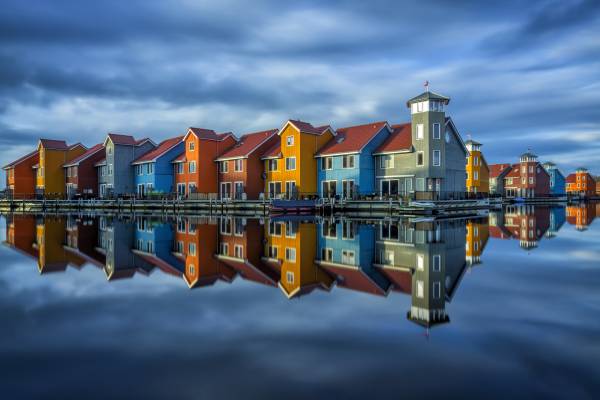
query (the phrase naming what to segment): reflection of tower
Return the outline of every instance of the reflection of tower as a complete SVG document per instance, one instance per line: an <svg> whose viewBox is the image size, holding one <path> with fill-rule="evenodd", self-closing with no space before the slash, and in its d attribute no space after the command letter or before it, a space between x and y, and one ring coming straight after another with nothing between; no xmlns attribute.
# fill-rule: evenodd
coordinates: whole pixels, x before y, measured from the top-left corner
<svg viewBox="0 0 600 400"><path fill-rule="evenodd" d="M295 298L310 293L316 289L329 291L334 282L331 276L315 265L317 241L316 243L316 225L311 221L306 222L301 220L287 219L285 220L270 220L265 226L265 262L280 264L281 278L278 285L288 298Z"/></svg>
<svg viewBox="0 0 600 400"><path fill-rule="evenodd" d="M480 220L471 220L467 222L466 229L467 232L465 250L466 248L466 256L467 264L470 266L476 265L481 263L481 256L489 238L489 224L487 219Z"/></svg>
<svg viewBox="0 0 600 400"><path fill-rule="evenodd" d="M510 232L511 236L519 240L521 248L527 251L537 248L539 241L544 235L550 227L550 209L546 207L531 205L512 205L505 208L505 229Z"/></svg>

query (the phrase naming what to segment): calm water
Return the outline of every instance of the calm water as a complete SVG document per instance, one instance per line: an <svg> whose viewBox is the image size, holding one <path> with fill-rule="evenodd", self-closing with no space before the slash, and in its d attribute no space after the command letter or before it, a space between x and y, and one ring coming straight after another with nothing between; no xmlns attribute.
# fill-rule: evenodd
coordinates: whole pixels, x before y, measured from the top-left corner
<svg viewBox="0 0 600 400"><path fill-rule="evenodd" d="M476 219L439 222L420 220L286 219L202 218L172 220L143 217L127 218L81 216L6 216L1 218L0 277L0 354L2 398L232 398L383 397L402 398L482 396L500 398L597 398L600 390L600 256L600 204L574 208L514 207Z"/></svg>

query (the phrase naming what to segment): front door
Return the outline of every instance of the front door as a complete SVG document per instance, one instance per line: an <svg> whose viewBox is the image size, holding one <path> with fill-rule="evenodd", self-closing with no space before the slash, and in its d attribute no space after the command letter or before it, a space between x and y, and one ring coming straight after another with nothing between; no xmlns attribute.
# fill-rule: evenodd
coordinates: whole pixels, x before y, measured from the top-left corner
<svg viewBox="0 0 600 400"><path fill-rule="evenodd" d="M138 197L143 198L145 195L145 185L143 184L139 184L137 188L138 189L137 191Z"/></svg>
<svg viewBox="0 0 600 400"><path fill-rule="evenodd" d="M288 199L292 199L297 197L296 188L296 182L294 181L287 181L286 184L286 195Z"/></svg>
<svg viewBox="0 0 600 400"><path fill-rule="evenodd" d="M281 193L281 182L269 182L269 194L268 192L269 198L278 198Z"/></svg>
<svg viewBox="0 0 600 400"><path fill-rule="evenodd" d="M177 186L177 194L180 196L184 196L185 194L185 183L178 183Z"/></svg>
<svg viewBox="0 0 600 400"><path fill-rule="evenodd" d="M387 179L381 181L381 192L382 196L394 196L398 195L399 191L399 180L397 179Z"/></svg>
<svg viewBox="0 0 600 400"><path fill-rule="evenodd" d="M323 181L322 183L323 197L326 198L331 198L336 196L336 181Z"/></svg>
<svg viewBox="0 0 600 400"><path fill-rule="evenodd" d="M242 195L244 192L244 187L243 182L235 182L234 187L235 199L242 199Z"/></svg>
<svg viewBox="0 0 600 400"><path fill-rule="evenodd" d="M221 198L224 199L230 199L231 197L231 183L229 182L222 182L221 185Z"/></svg>

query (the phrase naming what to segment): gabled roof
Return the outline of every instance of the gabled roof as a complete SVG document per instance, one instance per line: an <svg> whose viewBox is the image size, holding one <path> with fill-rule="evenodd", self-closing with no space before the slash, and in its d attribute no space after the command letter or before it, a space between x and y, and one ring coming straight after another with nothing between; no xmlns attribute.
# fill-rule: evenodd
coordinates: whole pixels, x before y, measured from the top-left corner
<svg viewBox="0 0 600 400"><path fill-rule="evenodd" d="M148 138L144 138L137 141L133 136L129 135L118 134L112 133L108 133L107 138L104 143L106 146L106 141L110 138L114 145L120 145L139 146L147 142L149 142L156 146L156 145L152 140Z"/></svg>
<svg viewBox="0 0 600 400"><path fill-rule="evenodd" d="M567 176L566 181L568 183L576 183L577 181L576 179L577 175L576 173L572 173Z"/></svg>
<svg viewBox="0 0 600 400"><path fill-rule="evenodd" d="M404 124L391 125L392 132L388 138L374 151L374 154L387 154L411 151L412 145L412 140L411 123L402 123Z"/></svg>
<svg viewBox="0 0 600 400"><path fill-rule="evenodd" d="M232 132L218 133L217 134L214 130L202 128L189 127L187 132L183 139L185 141L190 134L195 135L198 139L203 140L222 141L230 136L236 139Z"/></svg>
<svg viewBox="0 0 600 400"><path fill-rule="evenodd" d="M67 145L66 141L62 140L42 139L40 139L39 142L43 147L47 149L58 150L68 150L69 146Z"/></svg>
<svg viewBox="0 0 600 400"><path fill-rule="evenodd" d="M102 158L102 159L98 161L93 165L96 166L101 166L106 165L106 158Z"/></svg>
<svg viewBox="0 0 600 400"><path fill-rule="evenodd" d="M496 178L500 176L509 172L512 167L511 164L490 164L489 167L489 177L492 178Z"/></svg>
<svg viewBox="0 0 600 400"><path fill-rule="evenodd" d="M104 147L102 143L98 144L96 144L96 145L89 149L81 155L70 161L64 164L63 167L67 167L72 166L79 165L79 163L99 152L104 150Z"/></svg>
<svg viewBox="0 0 600 400"><path fill-rule="evenodd" d="M458 130L451 117L445 117L445 126L449 126L452 130L459 142L465 154L466 155L470 154Z"/></svg>
<svg viewBox="0 0 600 400"><path fill-rule="evenodd" d="M360 153L363 149L380 131L386 127L391 131L393 131L386 121L380 121L367 124L337 129L336 134L337 132L336 138L328 143L317 153L317 157L319 156L340 154L349 153Z"/></svg>
<svg viewBox="0 0 600 400"><path fill-rule="evenodd" d="M262 157L263 160L268 159L281 158L281 143L279 142L270 148L266 150Z"/></svg>
<svg viewBox="0 0 600 400"><path fill-rule="evenodd" d="M172 159L172 163L183 163L187 161L186 156L185 150L184 152L179 155L173 160Z"/></svg>
<svg viewBox="0 0 600 400"><path fill-rule="evenodd" d="M315 127L310 123L298 120L289 119L280 130L278 134L281 134L287 126L287 125L291 124L293 126L302 133L305 133L317 135L322 135L329 130L331 134L335 136L337 134L330 125L326 125Z"/></svg>
<svg viewBox="0 0 600 400"><path fill-rule="evenodd" d="M150 162L154 162L160 157L181 143L183 139L183 136L179 136L173 138L167 139L163 141L153 150L143 155L131 163L133 165Z"/></svg>
<svg viewBox="0 0 600 400"><path fill-rule="evenodd" d="M329 262L319 261L319 266L330 274L336 277L337 286L357 291L368 293L375 295L386 296L391 288L390 282L374 270L368 271L358 266L343 265Z"/></svg>
<svg viewBox="0 0 600 400"><path fill-rule="evenodd" d="M10 169L23 162L38 155L38 150L36 149L30 153L8 164L1 168L5 169Z"/></svg>
<svg viewBox="0 0 600 400"><path fill-rule="evenodd" d="M441 100L448 104L450 100L450 98L430 91L425 91L427 92L424 92L419 95L412 98L407 101L407 107L410 107L410 103L417 102L429 100Z"/></svg>
<svg viewBox="0 0 600 400"><path fill-rule="evenodd" d="M89 149L86 146L79 142L77 143L76 143L68 147L68 150L71 150L77 147L80 147L86 150Z"/></svg>
<svg viewBox="0 0 600 400"><path fill-rule="evenodd" d="M260 148L260 146L276 135L279 129L271 129L269 130L245 134L240 138L238 143L232 148L220 156L216 161L221 161L231 159L246 158L255 151Z"/></svg>

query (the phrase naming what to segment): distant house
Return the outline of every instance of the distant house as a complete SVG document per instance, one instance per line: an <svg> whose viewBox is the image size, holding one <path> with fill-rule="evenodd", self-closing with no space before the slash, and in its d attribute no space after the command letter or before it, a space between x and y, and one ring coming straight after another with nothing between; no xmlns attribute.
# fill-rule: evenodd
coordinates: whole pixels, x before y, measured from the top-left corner
<svg viewBox="0 0 600 400"><path fill-rule="evenodd" d="M550 175L542 166L539 162L537 156L530 151L521 155L520 159L520 163L512 165L512 169L506 176L504 180L504 196L510 198L518 197L527 198L543 197L550 195Z"/></svg>
<svg viewBox="0 0 600 400"><path fill-rule="evenodd" d="M262 158L265 163L265 194L270 198L285 197L290 199L294 198L315 196L318 192L317 183L317 161L314 156L335 136L334 130L329 125L316 127L307 122L296 120L288 120L278 133L280 141L265 153Z"/></svg>
<svg viewBox="0 0 600 400"><path fill-rule="evenodd" d="M138 158L131 163L134 170L134 182L136 189L136 193L140 198L152 193L175 193L173 169L172 161L184 150L183 136L178 137L172 138L163 141L157 147Z"/></svg>
<svg viewBox="0 0 600 400"><path fill-rule="evenodd" d="M33 195L35 191L36 181L36 174L33 166L39 165L39 153L37 149L30 153L4 166L3 169L6 173L6 187L10 195L22 196Z"/></svg>
<svg viewBox="0 0 600 400"><path fill-rule="evenodd" d="M596 192L596 183L592 176L591 176L586 168L581 167L576 170L576 172L569 175L566 180L566 192L570 194L575 195L589 197L594 196Z"/></svg>
<svg viewBox="0 0 600 400"><path fill-rule="evenodd" d="M205 196L212 195L216 196L218 192L218 168L214 160L233 147L238 142L232 132L221 133L217 133L213 130L201 128L189 128L183 140L185 149L183 153L173 160L174 167L175 181L177 192L180 196L189 196L197 193Z"/></svg>
<svg viewBox="0 0 600 400"><path fill-rule="evenodd" d="M555 163L551 162L547 162L542 165L550 176L550 191L552 195L559 196L566 194L566 180L564 176L558 168Z"/></svg>
<svg viewBox="0 0 600 400"><path fill-rule="evenodd" d="M596 195L599 196L600 196L600 176L596 176L595 178L596 186Z"/></svg>
<svg viewBox="0 0 600 400"><path fill-rule="evenodd" d="M143 155L155 149L156 145L153 141L147 138L136 140L133 136L109 133L104 141L105 153L105 165L100 162L98 165L100 167L99 186L100 197L127 195L133 195L136 191L133 169L131 163ZM104 170L105 174L102 176L103 166L107 167Z"/></svg>
<svg viewBox="0 0 600 400"><path fill-rule="evenodd" d="M541 207L533 205L510 205L505 208L503 227L505 231L509 233L511 238L519 240L519 244L522 249L529 251L537 248L540 240L547 232L550 228L550 207Z"/></svg>
<svg viewBox="0 0 600 400"><path fill-rule="evenodd" d="M358 195L371 195L378 192L375 183L375 161L373 155L373 151L380 146L393 130L386 121L380 121L367 124L337 129L335 138L323 146L316 156L317 160L317 180L319 197L334 197L338 195L344 198L352 198Z"/></svg>
<svg viewBox="0 0 600 400"><path fill-rule="evenodd" d="M467 158L466 173L466 190L470 193L490 193L489 182L490 169L481 151L482 144L472 140L468 140L465 145L469 151Z"/></svg>
<svg viewBox="0 0 600 400"><path fill-rule="evenodd" d="M95 164L105 158L105 151L102 144L97 144L79 156L63 165L65 170L66 182L66 192L68 199L76 195L84 195L92 197L97 197L98 193L98 173L97 175Z"/></svg>
<svg viewBox="0 0 600 400"><path fill-rule="evenodd" d="M489 230L489 223L485 220L474 220L466 222L466 228L467 232L466 237L466 259L469 266L477 265L481 263L481 256L487 244L490 235Z"/></svg>
<svg viewBox="0 0 600 400"><path fill-rule="evenodd" d="M65 194L66 187L65 184L65 173L64 164L78 157L87 151L87 148L80 143L69 146L64 140L58 140L40 139L38 146L39 158L39 164L33 167L37 169L36 188L36 194L42 196L55 195L61 197Z"/></svg>
<svg viewBox="0 0 600 400"><path fill-rule="evenodd" d="M596 216L596 207L598 206L593 203L586 203L573 206L566 206L566 219L569 224L574 226L578 231L582 231L587 230L589 226L594 220Z"/></svg>
<svg viewBox="0 0 600 400"><path fill-rule="evenodd" d="M512 164L492 164L488 166L490 170L489 182L490 190L490 194L500 195L504 196L504 184L506 176L512 171Z"/></svg>
<svg viewBox="0 0 600 400"><path fill-rule="evenodd" d="M381 196L393 196L414 193L417 199L450 198L463 195L466 191L465 172L465 159L469 153L451 118L445 116L445 109L450 99L444 96L430 92L426 92L409 100L407 104L411 111L411 122L392 126L393 132L374 152L376 163L376 180Z"/></svg>
<svg viewBox="0 0 600 400"><path fill-rule="evenodd" d="M272 129L243 135L235 145L227 151L222 154L215 160L218 164L219 174L219 189L220 197L224 199L258 199L260 194L264 192L264 165L261 158L265 151L273 146L281 140L277 135L278 129Z"/></svg>

